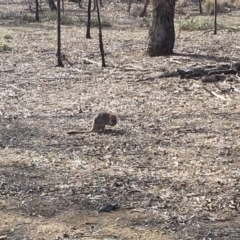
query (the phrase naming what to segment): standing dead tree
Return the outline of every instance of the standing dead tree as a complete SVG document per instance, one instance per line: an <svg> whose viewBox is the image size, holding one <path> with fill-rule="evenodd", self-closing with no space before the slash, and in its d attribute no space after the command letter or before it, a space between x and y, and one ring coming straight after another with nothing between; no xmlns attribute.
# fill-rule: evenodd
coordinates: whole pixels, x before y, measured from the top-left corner
<svg viewBox="0 0 240 240"><path fill-rule="evenodd" d="M201 0L198 0L199 4L199 13L202 14L202 9Z"/></svg>
<svg viewBox="0 0 240 240"><path fill-rule="evenodd" d="M89 0L88 5L88 16L87 25L87 29L86 38L89 39L91 38L90 32L91 18L91 0Z"/></svg>
<svg viewBox="0 0 240 240"><path fill-rule="evenodd" d="M215 0L214 13L214 34L217 34L217 0Z"/></svg>
<svg viewBox="0 0 240 240"><path fill-rule="evenodd" d="M57 31L57 54L58 62L57 66L59 67L63 67L64 66L62 62L61 47L61 17L60 4L60 0L57 0L57 4L58 16Z"/></svg>
<svg viewBox="0 0 240 240"><path fill-rule="evenodd" d="M94 0L94 1L96 5L98 21L99 29L99 44L102 60L102 67L106 67L104 53L102 37L101 25L99 9L98 2L98 0ZM89 0L88 7L88 16L87 29L86 38L91 38L90 33L91 17L91 0Z"/></svg>
<svg viewBox="0 0 240 240"><path fill-rule="evenodd" d="M102 36L101 26L100 15L99 11L98 0L94 0L96 1L97 14L98 18L99 30L99 45L101 54L102 62L102 67L106 67L104 53L103 45Z"/></svg>
<svg viewBox="0 0 240 240"><path fill-rule="evenodd" d="M175 40L174 18L175 6L175 0L152 0L153 7L152 20L152 21L151 25L149 29L149 40L148 44L147 53L149 56L153 56L168 55L173 53L173 51Z"/></svg>
<svg viewBox="0 0 240 240"><path fill-rule="evenodd" d="M35 12L39 11L39 10L43 10L41 9L42 3L42 1L40 1L42 0L38 1L34 0L36 1L28 0L25 2L28 3L29 9L30 12L34 12L34 8L33 10L32 7L32 3L33 5L35 1L35 3L36 11ZM37 20L37 16L35 17L36 21L38 21L40 20Z"/></svg>
<svg viewBox="0 0 240 240"><path fill-rule="evenodd" d="M38 0L36 0L36 7L35 16L35 20L39 22L39 5Z"/></svg>
<svg viewBox="0 0 240 240"><path fill-rule="evenodd" d="M93 7L93 11L95 11L97 7L98 4L98 0L93 0L94 6ZM99 3L101 7L104 7L102 1L103 0L99 0Z"/></svg>

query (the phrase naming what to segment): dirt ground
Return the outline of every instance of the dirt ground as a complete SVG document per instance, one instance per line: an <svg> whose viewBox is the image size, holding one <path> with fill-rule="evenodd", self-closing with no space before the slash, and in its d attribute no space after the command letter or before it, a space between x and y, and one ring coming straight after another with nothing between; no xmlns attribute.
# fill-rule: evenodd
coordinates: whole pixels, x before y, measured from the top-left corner
<svg viewBox="0 0 240 240"><path fill-rule="evenodd" d="M176 14L176 41L173 56L151 58L143 54L147 47L150 12L142 19L134 16L134 11L140 11L141 4L133 4L130 14L126 12L126 3L106 3L100 14L113 26L102 30L107 68L101 69L97 27L91 29L92 40L86 39L86 28L84 23L79 24L78 19L86 18L86 8L79 10L75 3L65 3L66 13L77 21L69 25L62 25L62 50L72 65L67 64L62 68L56 67L56 22L47 20L44 14L49 8L44 4L39 23L24 21L22 17L31 15L25 2L0 0L0 41L6 43L13 50L1 52L0 69L0 239L22 240L39 239L106 239L240 239L240 146L240 77L232 76L216 85L211 83L203 84L201 79L159 78L165 71L174 71L180 68L213 64L239 62L240 11L234 10L219 15L219 19L229 27L219 30L217 36L210 31L179 32L179 26L184 17ZM109 111L118 115L119 124L102 134L93 133L67 136L66 131L89 129L92 117L99 111ZM117 204L117 211L107 212L98 211L107 204ZM195 15L198 7L191 2L186 10ZM217 93L217 97L204 90L203 86ZM93 61L90 65L85 59Z"/></svg>

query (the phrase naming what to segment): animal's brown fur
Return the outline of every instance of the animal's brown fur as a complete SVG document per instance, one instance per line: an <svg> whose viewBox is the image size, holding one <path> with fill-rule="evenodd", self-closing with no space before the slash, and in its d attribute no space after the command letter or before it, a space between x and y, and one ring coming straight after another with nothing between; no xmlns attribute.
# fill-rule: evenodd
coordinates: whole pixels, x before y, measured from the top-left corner
<svg viewBox="0 0 240 240"><path fill-rule="evenodd" d="M92 126L91 130L87 131L74 131L66 133L68 134L76 134L85 133L96 132L100 132L100 131L104 132L106 125L115 126L117 123L117 117L116 115L105 112L101 112L103 113L98 113L93 119Z"/></svg>

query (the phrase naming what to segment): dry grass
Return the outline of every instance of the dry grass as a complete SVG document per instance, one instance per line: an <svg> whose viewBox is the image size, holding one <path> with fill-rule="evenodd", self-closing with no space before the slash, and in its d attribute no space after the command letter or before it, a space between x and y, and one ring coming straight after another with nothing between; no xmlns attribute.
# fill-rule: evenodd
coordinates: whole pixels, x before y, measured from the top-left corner
<svg viewBox="0 0 240 240"><path fill-rule="evenodd" d="M10 239L22 238L27 239L208 239L239 239L240 169L239 131L240 107L240 82L236 77L219 83L219 87L224 90L232 86L236 90L225 94L210 83L206 87L226 97L226 101L213 97L203 89L201 80L173 78L160 80L159 76L165 71L199 65L226 63L239 60L239 20L240 13L236 11L219 17L223 21L235 22L236 31L221 30L216 36L211 32L182 32L181 37L176 39L174 51L178 54L168 57L149 58L143 54L147 44L148 28L142 26L142 21L119 9L123 8L121 3L107 6L100 12L111 22L112 27L103 29L104 48L108 67L103 69L97 64L85 64L85 58L101 63L97 27L91 30L92 40L85 38L86 30L85 23L78 21L82 17L86 16L86 11L78 9L77 5L70 3L66 4L66 12L74 22L70 26L62 26L62 48L67 57L75 66L69 66L66 62L64 68L56 68L56 23L41 15L42 22L38 23L22 21L20 12L28 15L25 5L17 3L7 6L0 1L2 9L0 21L1 39L12 47L11 51L2 52L0 63L1 84L0 103L0 235ZM70 130L87 129L94 114L103 110L119 114L119 125L103 134L85 134L66 137L65 132ZM99 208L106 203L119 203L119 209L112 213L98 213ZM12 38L4 39L5 34L10 34ZM176 28L180 24L176 15ZM80 106L83 112L79 112Z"/></svg>
<svg viewBox="0 0 240 240"><path fill-rule="evenodd" d="M176 13L179 14L185 14L184 10L187 5L187 0L180 0L178 1L177 2L175 8Z"/></svg>
<svg viewBox="0 0 240 240"><path fill-rule="evenodd" d="M239 10L240 8L240 0L233 0L233 2L238 8Z"/></svg>
<svg viewBox="0 0 240 240"><path fill-rule="evenodd" d="M212 15L214 15L215 9L215 0L208 0L204 2L204 10L207 14ZM223 2L219 2L218 0L217 5L217 12L222 12L224 11L224 7L222 3Z"/></svg>
<svg viewBox="0 0 240 240"><path fill-rule="evenodd" d="M237 5L238 6L237 0L235 3L233 0L218 0L217 3L217 12L220 13L228 12L231 8L235 9ZM209 15L214 15L215 7L215 0L206 0L204 3L203 7L205 12Z"/></svg>

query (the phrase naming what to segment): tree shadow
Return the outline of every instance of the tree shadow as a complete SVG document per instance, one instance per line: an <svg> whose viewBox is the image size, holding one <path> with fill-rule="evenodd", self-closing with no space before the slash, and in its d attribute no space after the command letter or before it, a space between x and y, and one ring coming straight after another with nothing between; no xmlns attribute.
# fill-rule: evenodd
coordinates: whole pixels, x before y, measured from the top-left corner
<svg viewBox="0 0 240 240"><path fill-rule="evenodd" d="M120 207L117 211L127 211L131 209L145 209L146 213L143 217L128 220L129 225L135 227L144 227L148 226L154 228L162 227L177 232L180 236L184 236L199 229L198 236L202 238L206 235L206 227L218 236L219 227L213 223L204 223L197 211L192 219L191 207L183 196L190 194L200 195L201 187L196 189L192 182L165 175L154 174L148 175L151 167L143 164L135 165L135 171L127 173L112 168L110 164L107 169L103 169L96 164L95 168L91 168L91 164L81 166L81 161L85 161L90 155L86 152L80 155L83 145L93 149L93 154L100 155L109 154L111 147L125 131L111 128L102 134L95 134L91 136L67 137L60 133L55 135L51 128L59 126L59 122L68 122L73 123L77 120L67 115L42 117L33 116L29 119L7 118L1 118L1 124L0 133L5 144L2 148L15 150L14 159L2 160L0 164L0 199L7 195L7 201L1 205L1 210L7 212L17 212L34 218L40 216L51 219L68 210L79 212L83 211L98 212L104 204L117 203ZM154 186L161 190L168 189L171 193L171 200L153 191L147 191ZM205 194L214 199L218 193L213 192L211 187L205 187ZM69 155L77 149L77 159L80 163L78 166ZM155 216L150 213L154 209L158 209L159 213L168 212L167 216L159 214ZM145 171L140 168L146 169L146 176L138 176L137 171ZM41 158L49 154L57 154L57 157ZM176 118L188 118L188 114L180 115ZM98 152L99 147L105 147L104 152ZM199 185L204 185L205 180L199 180ZM189 207L188 211L183 212L179 210ZM230 230L226 227L226 234L231 234ZM21 150L27 151L25 155L21 155ZM69 127L62 123L63 127ZM125 146L125 151L129 150ZM112 158L117 157L113 154ZM19 150L19 159L17 152ZM192 117L197 118L197 115Z"/></svg>

